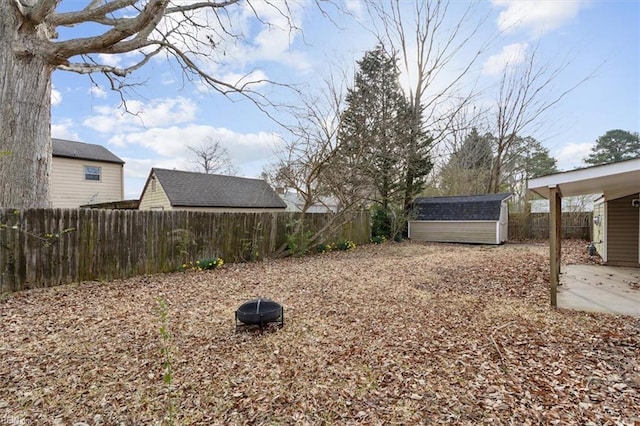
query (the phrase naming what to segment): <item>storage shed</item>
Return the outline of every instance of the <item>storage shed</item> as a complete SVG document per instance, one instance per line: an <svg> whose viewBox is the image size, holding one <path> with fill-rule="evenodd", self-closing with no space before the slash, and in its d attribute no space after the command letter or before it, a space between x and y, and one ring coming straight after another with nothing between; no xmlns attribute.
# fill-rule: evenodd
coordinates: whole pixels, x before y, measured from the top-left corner
<svg viewBox="0 0 640 426"><path fill-rule="evenodd" d="M410 239L417 241L470 243L489 244L500 244L507 240L508 232L508 210L507 201L513 196L508 193L465 196L433 197L416 198L412 204L410 219L408 225L408 235Z"/></svg>

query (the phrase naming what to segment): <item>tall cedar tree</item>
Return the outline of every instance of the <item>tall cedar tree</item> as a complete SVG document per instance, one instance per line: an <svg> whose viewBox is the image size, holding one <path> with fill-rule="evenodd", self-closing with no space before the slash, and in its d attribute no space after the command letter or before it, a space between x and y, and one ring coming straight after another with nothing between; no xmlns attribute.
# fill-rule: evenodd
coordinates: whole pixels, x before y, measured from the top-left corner
<svg viewBox="0 0 640 426"><path fill-rule="evenodd" d="M441 188L446 195L476 195L486 193L490 173L492 164L493 154L491 147L493 136L489 134L480 135L476 128L472 128L471 132L466 136L459 149L452 153L448 161L440 172L440 184Z"/></svg>
<svg viewBox="0 0 640 426"><path fill-rule="evenodd" d="M353 178L368 181L371 191L370 197L385 209L392 205L403 205L406 191L411 191L414 195L421 190L421 184L427 172L423 172L425 162L430 165L427 157L425 161L425 142L427 138L422 135L413 135L411 129L411 116L408 103L399 82L399 73L396 57L387 55L382 45L378 45L374 50L366 52L362 60L357 62L359 68L356 74L353 88L349 89L346 98L346 109L342 116L339 134L341 148L336 160L336 165L343 170L349 168ZM406 179L410 173L413 179L408 187Z"/></svg>
<svg viewBox="0 0 640 426"><path fill-rule="evenodd" d="M411 121L407 142L404 149L406 164L404 173L403 188L404 194L402 207L405 212L409 211L410 205L414 198L421 193L424 188L427 177L433 168L433 164L430 153L434 140L428 133L423 130L422 115L419 105L412 105L407 111L408 115L406 119Z"/></svg>

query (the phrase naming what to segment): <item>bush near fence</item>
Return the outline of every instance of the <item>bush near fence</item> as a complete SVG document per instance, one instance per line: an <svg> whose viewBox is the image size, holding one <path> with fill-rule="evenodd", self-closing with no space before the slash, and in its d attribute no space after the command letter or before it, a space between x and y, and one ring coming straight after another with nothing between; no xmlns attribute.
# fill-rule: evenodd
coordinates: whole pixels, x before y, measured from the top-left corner
<svg viewBox="0 0 640 426"><path fill-rule="evenodd" d="M80 209L31 209L23 211L0 210L0 293L89 280L108 280L146 274L175 271L184 263L204 258L221 257L227 262L238 262L261 259L272 255L287 242L287 233L292 233L296 223L303 219L305 230L320 231L336 216L331 214L269 213L218 213L183 211L147 211ZM324 239L329 242L345 239L361 244L368 242L370 237L369 212L360 212L347 217L341 225L322 232Z"/></svg>
<svg viewBox="0 0 640 426"><path fill-rule="evenodd" d="M549 239L549 219L550 215L547 213L517 213L509 212L508 239L512 241L532 239ZM592 212L562 212L562 238L569 239L576 239L591 240L592 230Z"/></svg>

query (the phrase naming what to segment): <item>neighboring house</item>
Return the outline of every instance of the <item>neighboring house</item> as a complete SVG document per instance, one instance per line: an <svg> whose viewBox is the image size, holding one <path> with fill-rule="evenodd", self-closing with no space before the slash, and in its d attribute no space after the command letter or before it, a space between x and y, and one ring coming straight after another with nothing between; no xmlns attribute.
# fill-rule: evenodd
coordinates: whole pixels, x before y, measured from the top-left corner
<svg viewBox="0 0 640 426"><path fill-rule="evenodd" d="M408 235L410 239L417 241L500 244L507 240L508 234L508 208L507 201L513 196L507 193L497 194L466 196L434 197L418 198L412 203L410 217L408 224Z"/></svg>
<svg viewBox="0 0 640 426"><path fill-rule="evenodd" d="M589 167L537 178L530 180L529 189L550 200L552 217L549 221L559 229L563 224L556 213L554 216L554 207L561 203L565 197L588 194L603 194L595 203L593 214L593 240L600 255L606 264L612 265L640 267L640 158L603 165ZM560 256L559 241L555 234L550 233L552 249L559 252L551 259L558 264L552 267L552 277L555 277L554 270L559 274Z"/></svg>
<svg viewBox="0 0 640 426"><path fill-rule="evenodd" d="M77 208L83 205L119 201L124 198L124 180L123 175L124 161L102 146L98 145L52 138L52 168L50 182L51 188L52 208Z"/></svg>
<svg viewBox="0 0 640 426"><path fill-rule="evenodd" d="M184 171L153 168L145 184L140 200L139 210L182 210L224 212L270 212L285 211L286 205L265 180Z"/></svg>
<svg viewBox="0 0 640 426"><path fill-rule="evenodd" d="M305 203L303 198L299 193L286 191L279 188L276 190L279 196L283 199L287 206L286 211L293 212L302 212ZM320 200L309 207L306 212L309 213L336 213L339 208L339 202L337 199L330 197L320 197Z"/></svg>

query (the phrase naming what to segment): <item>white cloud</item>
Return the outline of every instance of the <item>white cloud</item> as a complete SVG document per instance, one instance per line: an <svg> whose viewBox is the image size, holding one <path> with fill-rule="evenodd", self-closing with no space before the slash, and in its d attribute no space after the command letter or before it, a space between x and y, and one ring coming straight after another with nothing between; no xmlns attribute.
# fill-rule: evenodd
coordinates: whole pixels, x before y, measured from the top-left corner
<svg viewBox="0 0 640 426"><path fill-rule="evenodd" d="M364 9L363 2L360 0L346 0L346 7L349 13L351 13L357 20L361 20L363 18L364 14Z"/></svg>
<svg viewBox="0 0 640 426"><path fill-rule="evenodd" d="M98 62L105 65L116 67L120 66L122 62L123 56L123 54L99 54L97 55L98 59Z"/></svg>
<svg viewBox="0 0 640 426"><path fill-rule="evenodd" d="M291 29L291 25L300 28L303 14L303 5L294 3L288 6L291 21L273 6L269 6L267 2L260 2L259 4L263 5L258 12L266 21L273 25L264 26L262 30L254 36L249 52L246 53L251 56L244 56L255 60L259 60L277 62L283 63L302 71L308 70L312 65L304 53L293 49L292 44L298 35L297 31Z"/></svg>
<svg viewBox="0 0 640 426"><path fill-rule="evenodd" d="M176 81L173 74L169 73L170 72L166 72L162 74L162 84L165 85L171 85L175 83L176 83Z"/></svg>
<svg viewBox="0 0 640 426"><path fill-rule="evenodd" d="M146 159L142 159L126 157L121 157L125 162L125 166L124 171L126 179L144 179L148 177L149 172L152 167L163 167L158 165L160 161L153 159L148 158ZM169 168L176 167L174 166Z"/></svg>
<svg viewBox="0 0 640 426"><path fill-rule="evenodd" d="M163 157L178 158L181 156L188 156L186 147L195 143L204 140L209 134L211 129L209 126L191 125L184 127L173 126L167 127L157 127L135 132L120 133L110 139L109 142L117 146L136 146L144 148L147 158L160 156Z"/></svg>
<svg viewBox="0 0 640 426"><path fill-rule="evenodd" d="M105 90L98 86L93 85L89 88L88 93L98 98L105 98L107 97L107 93Z"/></svg>
<svg viewBox="0 0 640 426"><path fill-rule="evenodd" d="M185 98L175 99L156 99L146 103L135 101L128 102L129 113L112 106L99 106L94 109L95 115L87 118L82 122L85 126L110 136L107 143L133 154L126 159L125 174L128 184L136 187L126 189L129 198L136 191L152 167L174 168L184 170L194 169L194 154L188 150L188 146L197 146L209 139L220 142L221 146L227 150L233 164L243 176L258 176L264 165L273 160L272 156L279 139L276 135L266 132L242 134L229 129L194 123L198 109L195 103Z"/></svg>
<svg viewBox="0 0 640 426"><path fill-rule="evenodd" d="M51 128L51 137L69 140L79 140L79 135L73 130L71 129L75 127L74 121L67 119L56 123L52 123Z"/></svg>
<svg viewBox="0 0 640 426"><path fill-rule="evenodd" d="M311 61L303 51L292 47L295 40L301 36L302 20L305 8L314 6L303 2L292 2L285 5L279 2L255 2L250 4L244 3L237 7L225 8L225 14L218 16L207 7L188 13L188 19L197 25L182 25L179 31L172 31L179 23L165 18L159 25L159 32L171 32L169 40L185 51L199 51L202 55L193 58L203 70L212 75L237 74L244 75L262 66L261 62L278 63L303 71L311 69ZM238 37L225 35L226 31L243 35ZM220 21L224 24L227 31L220 30Z"/></svg>
<svg viewBox="0 0 640 426"><path fill-rule="evenodd" d="M51 91L51 105L54 106L59 105L62 101L62 93L54 88L52 88Z"/></svg>
<svg viewBox="0 0 640 426"><path fill-rule="evenodd" d="M499 29L507 33L522 29L528 32L534 37L539 37L564 25L576 16L581 8L586 5L586 0L580 0L562 1L554 0L493 0L494 6L503 9L498 16L498 25Z"/></svg>
<svg viewBox="0 0 640 426"><path fill-rule="evenodd" d="M96 63L110 67L121 68L126 68L138 63L143 59L142 55L155 49L154 47L148 46L133 51L114 54L101 54L91 55L94 59Z"/></svg>
<svg viewBox="0 0 640 426"><path fill-rule="evenodd" d="M94 108L96 115L87 118L83 121L83 125L102 133L113 133L114 129L121 131L135 131L141 128L147 128L184 123L195 120L197 108L194 102L187 98L179 97L166 99L155 99L146 104L140 101L135 100L127 102L127 112L118 107L106 106L99 106Z"/></svg>
<svg viewBox="0 0 640 426"><path fill-rule="evenodd" d="M111 138L108 142L119 147L130 146L144 147L148 157L171 159L168 161L179 161L192 158L193 154L188 150L187 146L197 146L209 139L220 142L221 146L227 149L234 165L238 166L253 161L262 160L270 156L277 141L276 136L266 132L242 134L228 129L209 126L192 124L182 127L174 126L163 128L158 127L136 132L121 133Z"/></svg>
<svg viewBox="0 0 640 426"><path fill-rule="evenodd" d="M496 75L501 74L506 67L516 65L525 61L527 55L528 43L514 43L503 47L501 52L488 58L483 65L483 74L492 75Z"/></svg>
<svg viewBox="0 0 640 426"><path fill-rule="evenodd" d="M261 87L269 86L269 77L263 70L253 70L252 72L244 74L230 71L223 74L219 73L218 78L219 80L237 88L241 88L246 91L248 90L255 91ZM219 96L219 93L210 85L201 80L197 80L193 82L193 86L197 93L204 95L210 95Z"/></svg>
<svg viewBox="0 0 640 426"><path fill-rule="evenodd" d="M254 89L261 86L264 86L268 77L263 71L259 70L255 70L248 74L232 73L228 73L222 77L222 80L237 87L242 87L246 84L249 89Z"/></svg>
<svg viewBox="0 0 640 426"><path fill-rule="evenodd" d="M558 169L563 171L576 169L585 166L583 159L588 156L595 143L569 143L559 148L553 156L557 161Z"/></svg>
<svg viewBox="0 0 640 426"><path fill-rule="evenodd" d="M110 139L108 143L135 150L146 158L124 157L125 165L124 171L127 184L125 190L127 198L135 198L139 197L149 172L152 167L183 170L195 170L194 154L188 150L188 146L196 147L204 142L209 138L214 141L219 141L222 147L226 149L233 165L239 170L239 175L249 177L257 177L264 166L273 160L273 151L277 140L276 136L265 132L242 134L226 129L203 125L189 125L184 127L154 128L139 132L118 134Z"/></svg>

